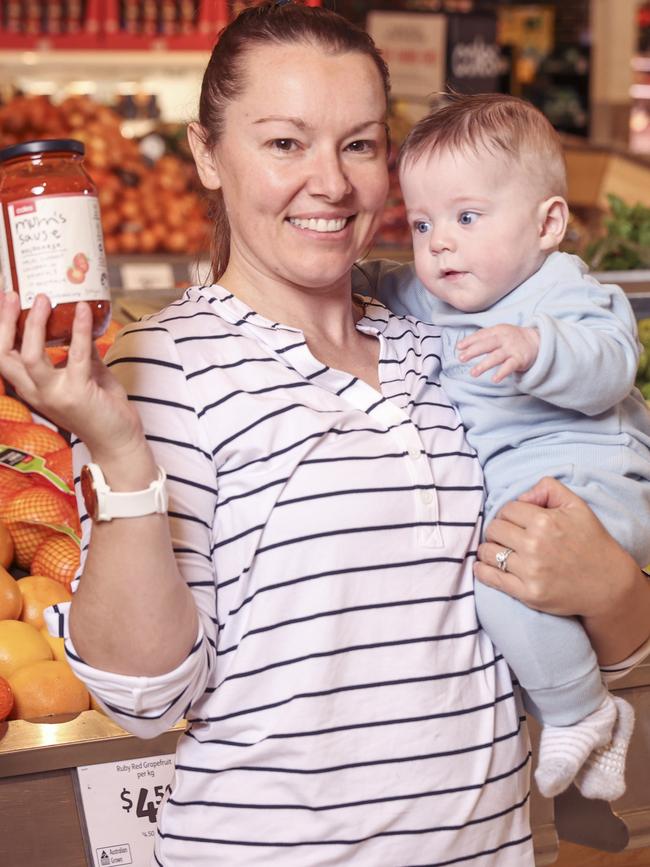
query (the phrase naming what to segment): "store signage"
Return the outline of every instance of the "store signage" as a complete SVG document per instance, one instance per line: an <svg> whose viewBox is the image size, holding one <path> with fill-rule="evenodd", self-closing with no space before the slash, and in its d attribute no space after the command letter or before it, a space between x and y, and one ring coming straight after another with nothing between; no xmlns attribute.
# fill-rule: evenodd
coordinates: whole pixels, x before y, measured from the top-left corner
<svg viewBox="0 0 650 867"><path fill-rule="evenodd" d="M502 78L508 71L508 62L502 55L501 49L497 41L497 23L494 15L453 15L449 17L447 34L447 86L452 90L462 93L473 93L499 91Z"/></svg>
<svg viewBox="0 0 650 867"><path fill-rule="evenodd" d="M174 768L174 755L162 755L87 766L77 767L77 783L85 826L88 863L94 867L120 867L125 864L134 867L151 867L158 808L170 786Z"/></svg>
<svg viewBox="0 0 650 867"><path fill-rule="evenodd" d="M131 262L123 264L120 269L121 285L124 290L137 290L150 289L157 290L173 288L175 284L174 271L171 264L162 262L148 262Z"/></svg>
<svg viewBox="0 0 650 867"><path fill-rule="evenodd" d="M391 76L391 91L394 96L406 99L429 99L444 89L445 73L446 15L397 13L374 11L367 15L366 28L380 49L389 67Z"/></svg>

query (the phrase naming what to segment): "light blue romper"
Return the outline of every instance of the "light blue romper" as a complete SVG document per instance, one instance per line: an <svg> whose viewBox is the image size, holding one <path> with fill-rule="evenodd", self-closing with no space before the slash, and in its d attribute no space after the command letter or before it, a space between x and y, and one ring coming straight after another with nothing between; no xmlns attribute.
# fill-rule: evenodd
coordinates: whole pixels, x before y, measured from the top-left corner
<svg viewBox="0 0 650 867"><path fill-rule="evenodd" d="M588 503L611 534L643 567L650 562L650 414L640 393L633 387L639 352L635 318L628 300L619 286L600 284L588 275L580 258L559 252L551 254L539 271L487 310L463 314L429 294L416 277L413 266L383 261L365 262L356 272L353 289L377 297L396 314L412 316L441 326L443 351L441 385L459 410L470 443L477 452L484 472L487 492L484 527L502 506L534 485L543 475L553 476L569 486ZM604 691L596 657L579 620L536 612L505 594L475 582L476 602L481 623L510 665L527 694L527 708L546 724L569 725L583 718L602 702ZM474 379L469 373L479 359L463 364L458 361L457 342L477 330L502 323L538 328L541 348L533 366L523 374L513 374L497 385L491 381L494 369Z"/></svg>

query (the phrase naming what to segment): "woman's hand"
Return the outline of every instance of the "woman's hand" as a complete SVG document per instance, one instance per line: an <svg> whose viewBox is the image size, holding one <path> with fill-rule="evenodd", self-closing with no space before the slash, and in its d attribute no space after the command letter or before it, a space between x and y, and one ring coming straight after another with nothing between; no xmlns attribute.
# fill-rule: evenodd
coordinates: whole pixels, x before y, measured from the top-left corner
<svg viewBox="0 0 650 867"><path fill-rule="evenodd" d="M45 350L45 331L51 307L47 296L38 295L27 317L20 349L15 349L16 325L20 310L19 298L15 293L0 293L0 374L13 384L19 396L44 416L60 427L72 432L85 442L93 457L97 462L127 453L144 442L141 423L136 411L128 402L125 392L101 361L92 340L92 315L87 303L77 303L66 367L54 368Z"/></svg>
<svg viewBox="0 0 650 867"><path fill-rule="evenodd" d="M486 529L486 542L480 545L474 571L478 580L517 598L530 607L559 615L576 615L587 619L605 617L617 608L630 583L638 580L640 568L609 534L585 502L554 478L544 478L517 500L505 505ZM507 548L513 549L507 559L507 572L497 568L496 554Z"/></svg>

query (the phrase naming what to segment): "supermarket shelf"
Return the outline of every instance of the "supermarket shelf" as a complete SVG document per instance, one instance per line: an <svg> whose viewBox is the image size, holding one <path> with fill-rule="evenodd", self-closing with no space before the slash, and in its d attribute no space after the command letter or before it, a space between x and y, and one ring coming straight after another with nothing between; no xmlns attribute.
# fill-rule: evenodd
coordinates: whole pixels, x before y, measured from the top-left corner
<svg viewBox="0 0 650 867"><path fill-rule="evenodd" d="M84 77L91 77L96 72L110 71L114 77L117 69L122 77L126 76L133 70L140 72L144 70L161 73L183 70L190 71L203 71L209 57L209 51L202 50L182 51L166 51L162 42L159 50L154 43L151 50L71 51L0 50L0 69L10 72L13 77L33 70L39 73L65 78L72 74L83 73Z"/></svg>
<svg viewBox="0 0 650 867"><path fill-rule="evenodd" d="M0 779L13 776L37 773L99 762L112 761L156 754L174 752L177 739L185 728L185 723L181 722L155 739L143 740L134 737L104 715L94 710L89 710L72 717L53 717L46 721L30 721L18 720L0 723Z"/></svg>

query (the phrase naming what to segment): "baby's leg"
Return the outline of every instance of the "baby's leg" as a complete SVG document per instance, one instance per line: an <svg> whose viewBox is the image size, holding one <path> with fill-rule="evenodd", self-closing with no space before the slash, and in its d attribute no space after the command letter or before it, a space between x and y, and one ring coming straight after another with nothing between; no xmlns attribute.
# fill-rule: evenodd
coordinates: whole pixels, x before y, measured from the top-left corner
<svg viewBox="0 0 650 867"><path fill-rule="evenodd" d="M476 582L475 591L479 620L507 661L523 688L526 707L543 725L535 778L541 793L548 797L558 794L571 784L587 759L594 751L608 746L619 712L615 701L603 685L596 656L586 634L577 619L554 616L533 610L507 595ZM612 764L610 779L595 782L591 788L598 792L588 796L612 799L622 794L623 776Z"/></svg>

